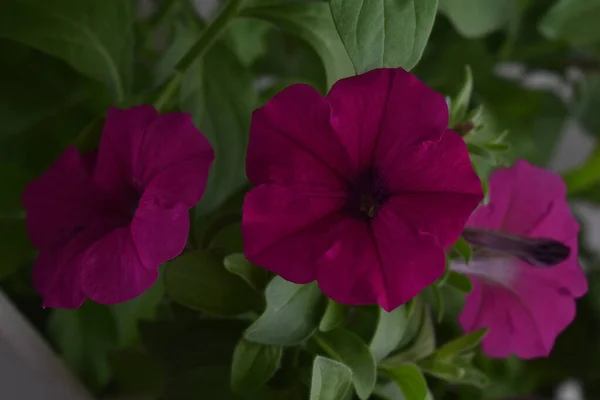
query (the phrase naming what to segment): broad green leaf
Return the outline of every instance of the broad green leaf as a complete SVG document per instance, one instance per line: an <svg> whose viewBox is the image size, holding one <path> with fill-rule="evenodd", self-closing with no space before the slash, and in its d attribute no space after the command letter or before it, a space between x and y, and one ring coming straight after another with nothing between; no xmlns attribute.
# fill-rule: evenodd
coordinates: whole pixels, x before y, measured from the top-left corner
<svg viewBox="0 0 600 400"><path fill-rule="evenodd" d="M244 336L247 340L264 344L287 346L297 345L312 336L317 329L323 312L323 296L315 283L299 285L287 281L277 275L268 285L265 292L267 307L263 314L245 331Z"/></svg>
<svg viewBox="0 0 600 400"><path fill-rule="evenodd" d="M480 37L499 29L507 25L509 20L512 15L515 4L515 0L440 0L439 10L446 15L460 34L466 37L471 38Z"/></svg>
<svg viewBox="0 0 600 400"><path fill-rule="evenodd" d="M64 309L52 309L48 323L48 328L51 336L58 349L63 360L90 386L96 388L102 387L109 382L111 375L108 360L108 351L117 344L117 327L108 307L88 301L83 304L79 309L70 310Z"/></svg>
<svg viewBox="0 0 600 400"><path fill-rule="evenodd" d="M194 310L203 311L216 315L231 316L240 314L253 309L257 309L261 304L261 297L239 277L227 271L224 266L222 257L209 251L198 250L181 255L169 263L165 268L165 283L166 291L171 299Z"/></svg>
<svg viewBox="0 0 600 400"><path fill-rule="evenodd" d="M0 37L11 39L35 48L65 61L82 74L102 82L111 87L117 101L123 100L128 90L130 70L132 66L133 42L133 17L132 2L120 0L104 0L100 2L93 0L54 0L50 2L43 0L3 0L0 4Z"/></svg>
<svg viewBox="0 0 600 400"><path fill-rule="evenodd" d="M254 78L229 49L216 43L201 60L192 66L184 78L181 107L185 111L191 113L195 124L211 143L215 152L215 162L211 168L207 189L196 209L199 214L206 214L215 210L232 195L238 191L247 183L245 171L245 156L251 115L258 102L258 97L254 87Z"/></svg>
<svg viewBox="0 0 600 400"><path fill-rule="evenodd" d="M436 360L441 360L443 361L451 359L459 355L475 348L483 339L488 332L488 328L483 328L462 336L445 344L436 350L433 356Z"/></svg>
<svg viewBox="0 0 600 400"><path fill-rule="evenodd" d="M249 66L259 57L267 51L266 42L266 35L271 27L267 22L253 19L248 19L240 18L234 20L224 34L226 42L244 65Z"/></svg>
<svg viewBox="0 0 600 400"><path fill-rule="evenodd" d="M339 327L343 324L346 317L347 312L347 308L346 306L331 299L328 299L327 306L324 314L320 322L319 326L319 330L326 332L334 329Z"/></svg>
<svg viewBox="0 0 600 400"><path fill-rule="evenodd" d="M369 305L371 306L350 307L348 311L348 317L345 324L345 327L358 335L364 342L369 343L372 341L378 323L379 317L380 307L376 305Z"/></svg>
<svg viewBox="0 0 600 400"><path fill-rule="evenodd" d="M541 33L548 38L555 40L565 41L574 46L596 43L600 42L600 26L597 22L600 17L600 2L593 0L557 0L554 5L540 21L538 26Z"/></svg>
<svg viewBox="0 0 600 400"><path fill-rule="evenodd" d="M234 253L225 257L224 264L225 268L231 273L237 275L255 290L262 291L267 283L269 276L268 271L259 267L247 260L242 253Z"/></svg>
<svg viewBox="0 0 600 400"><path fill-rule="evenodd" d="M401 67L407 70L412 69L420 59L432 29L437 9L437 0L330 0L330 6L336 27L347 51L358 73L363 73L373 69L385 67Z"/></svg>
<svg viewBox="0 0 600 400"><path fill-rule="evenodd" d="M325 357L319 356L314 359L311 384L310 400L347 400L352 395L352 370L345 365L341 363Z"/></svg>
<svg viewBox="0 0 600 400"><path fill-rule="evenodd" d="M473 87L473 80L471 68L467 65L465 68L465 78L462 87L456 96L452 99L449 112L450 119L449 126L450 128L454 128L456 124L465 121L467 117L467 113L470 104Z"/></svg>
<svg viewBox="0 0 600 400"><path fill-rule="evenodd" d="M56 59L32 48L8 39L0 39L0 50L3 56L0 62L0 73L10 79L0 79L0 118L3 122L0 128L0 140L13 135L19 134L36 123L64 108L71 106L81 101L84 95L82 84L84 79L74 73L72 69L61 60ZM38 67L44 65L43 70Z"/></svg>
<svg viewBox="0 0 600 400"><path fill-rule="evenodd" d="M472 290L472 283L468 277L455 271L451 271L446 281L446 285L450 286L464 293L470 293Z"/></svg>
<svg viewBox="0 0 600 400"><path fill-rule="evenodd" d="M405 400L426 400L428 393L428 389L427 384L419 368L413 364L403 364L391 369L385 369L384 373L396 383L400 389L403 395Z"/></svg>
<svg viewBox="0 0 600 400"><path fill-rule="evenodd" d="M417 322L418 330L415 337L407 348L399 353L386 359L381 363L387 368L394 367L409 361L417 361L427 357L435 350L435 332L430 312L426 304L420 299L415 299L415 319L411 324Z"/></svg>
<svg viewBox="0 0 600 400"><path fill-rule="evenodd" d="M231 377L231 384L234 391L242 393L249 391L253 391L263 386L273 375L279 367L280 362L282 355L282 347L260 344L241 339L234 350Z"/></svg>
<svg viewBox="0 0 600 400"><path fill-rule="evenodd" d="M350 331L342 328L340 328L327 332L319 333L314 337L319 346L331 357L341 362L346 365L352 370L353 376L353 384L359 398L363 400L368 398L374 390L376 379L376 364L368 346L357 335Z"/></svg>
<svg viewBox="0 0 600 400"><path fill-rule="evenodd" d="M318 2L303 3L299 2L290 2L290 3L265 6L250 7L242 11L243 16L266 20L272 23L281 29L297 36L309 43L321 57L327 76L327 84L329 88L338 80L355 74L355 70L334 25L330 10L326 3Z"/></svg>
<svg viewBox="0 0 600 400"><path fill-rule="evenodd" d="M408 323L405 306L401 306L390 312L380 309L379 315L379 319L375 333L369 347L377 364L399 346L402 339Z"/></svg>

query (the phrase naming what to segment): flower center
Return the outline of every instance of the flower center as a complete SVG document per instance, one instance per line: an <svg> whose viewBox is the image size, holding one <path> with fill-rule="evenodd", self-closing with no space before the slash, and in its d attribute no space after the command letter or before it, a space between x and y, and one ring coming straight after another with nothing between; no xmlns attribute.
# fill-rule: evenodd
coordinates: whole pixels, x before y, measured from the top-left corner
<svg viewBox="0 0 600 400"><path fill-rule="evenodd" d="M389 196L389 192L381 175L372 169L368 169L355 177L349 186L348 197L348 208L352 215L357 218L369 220L373 218Z"/></svg>

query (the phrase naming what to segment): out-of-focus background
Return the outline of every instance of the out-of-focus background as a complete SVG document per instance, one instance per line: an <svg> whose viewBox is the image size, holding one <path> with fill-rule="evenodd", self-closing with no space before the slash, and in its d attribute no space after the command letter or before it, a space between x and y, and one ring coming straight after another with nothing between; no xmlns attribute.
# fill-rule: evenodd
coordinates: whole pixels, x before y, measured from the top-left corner
<svg viewBox="0 0 600 400"><path fill-rule="evenodd" d="M595 181L591 159L597 157L596 138L600 131L600 0L440 0L440 9L425 55L413 72L431 86L449 96L454 95L462 83L465 64L473 70L475 100L489 109L488 121L492 130L510 132L507 141L512 145L506 164L520 157L563 174L585 165L592 173L580 172L585 184L571 198L571 204L583 227L581 261L590 278L590 293L579 301L577 319L559 338L550 358L524 362L516 359L480 361L493 382L484 392L462 387L445 388L431 383L436 399L472 399L535 395L545 399L574 400L600 398L600 258L600 180ZM0 189L8 201L0 203L0 287L6 295L0 295L0 400L142 399L155 399L150 381L160 384L150 362L142 357L128 365L122 354L139 355L135 326L136 320L153 314L149 309L157 304L151 297L110 309L92 305L73 312L43 310L28 278L34 253L24 234L22 214L7 214L20 194L11 190L40 173L112 100L92 79L84 78L64 62L11 39L1 26L10 17L0 8L0 147ZM263 21L244 20L235 23L222 39L253 82L261 103L288 84L301 81L322 88L326 85L324 69L313 49L293 35L281 31ZM161 59L182 39L181 32L191 18L196 24L211 20L221 3L217 0L195 0L194 6L200 18L190 17L193 8L168 7L167 1L137 1L135 87L141 94L160 72ZM558 2L563 4L564 22L553 38L543 35L536 27ZM211 77L198 69L198 81L212 81L217 89L233 78L215 68ZM113 342L108 326L115 322L127 339L123 342ZM451 306L440 335L454 334ZM209 107L193 117L197 123L207 125L205 114L220 111ZM157 13L166 9L177 15L156 18ZM127 372L145 366L136 377ZM204 91L195 99L202 103ZM225 99L224 106L234 101Z"/></svg>

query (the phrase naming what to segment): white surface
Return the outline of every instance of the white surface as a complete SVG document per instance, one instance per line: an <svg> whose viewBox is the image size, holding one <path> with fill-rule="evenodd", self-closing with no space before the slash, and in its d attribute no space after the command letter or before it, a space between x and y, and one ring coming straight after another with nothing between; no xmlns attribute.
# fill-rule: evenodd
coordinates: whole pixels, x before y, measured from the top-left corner
<svg viewBox="0 0 600 400"><path fill-rule="evenodd" d="M20 314L0 290L0 400L92 400L90 396L78 381L63 364L34 329Z"/></svg>

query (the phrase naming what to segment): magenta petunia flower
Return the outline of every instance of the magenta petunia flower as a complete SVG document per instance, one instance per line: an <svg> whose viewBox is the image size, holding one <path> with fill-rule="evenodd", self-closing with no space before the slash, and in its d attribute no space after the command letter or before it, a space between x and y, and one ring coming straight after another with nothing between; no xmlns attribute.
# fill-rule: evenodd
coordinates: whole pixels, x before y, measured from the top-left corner
<svg viewBox="0 0 600 400"><path fill-rule="evenodd" d="M469 222L468 237L483 245L469 266L459 263L453 263L452 268L468 275L473 283L473 291L467 296L465 305L459 319L465 332L487 327L489 331L482 344L484 352L489 356L503 358L514 354L521 358L527 359L549 355L558 334L566 328L576 316L575 299L584 295L587 290L586 278L578 263L577 252L577 237L579 226L570 211L566 199L565 185L559 175L531 165L524 161L518 161L514 167L497 171L490 178L490 204L481 207L474 213Z"/></svg>
<svg viewBox="0 0 600 400"><path fill-rule="evenodd" d="M444 249L457 239L470 215L482 198L481 184L473 170L464 141L448 127L448 111L444 97L426 86L411 74L401 69L380 69L337 82L325 99L310 86L299 84L288 87L253 114L247 158L247 176L256 186L245 197L242 226L246 256L250 260L290 281L301 284L316 280L325 294L341 303L357 305L377 303L389 311L406 302L440 277L445 269Z"/></svg>
<svg viewBox="0 0 600 400"><path fill-rule="evenodd" d="M189 228L188 210L200 200L206 184L209 168L213 160L213 152L209 143L194 126L189 115L181 113L168 113L159 116L151 106L137 106L127 110L109 109L98 152L82 156L74 147L69 147L46 172L27 186L22 197L27 214L27 227L32 242L40 250L33 272L34 285L43 298L44 305L49 307L78 308L86 298L105 304L117 303L134 298L152 285L158 277L158 266L182 252L187 240Z"/></svg>

